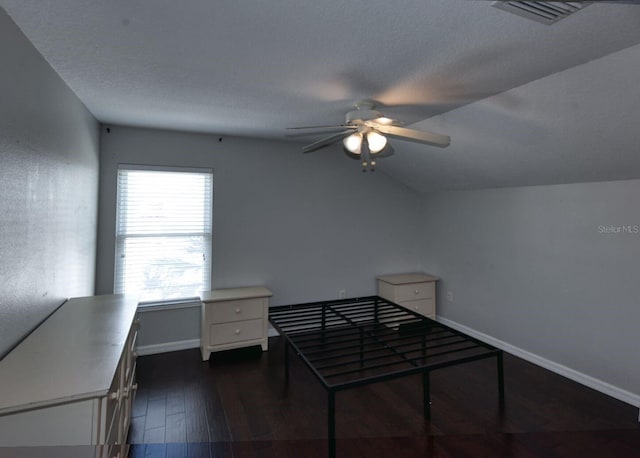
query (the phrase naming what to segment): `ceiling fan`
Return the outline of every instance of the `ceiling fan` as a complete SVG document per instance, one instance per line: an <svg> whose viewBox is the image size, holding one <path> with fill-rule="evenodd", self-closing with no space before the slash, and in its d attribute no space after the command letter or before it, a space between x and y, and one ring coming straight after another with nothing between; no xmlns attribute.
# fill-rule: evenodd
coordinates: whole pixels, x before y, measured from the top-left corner
<svg viewBox="0 0 640 458"><path fill-rule="evenodd" d="M310 153L342 140L345 153L350 157L357 160L361 160L364 172L369 168L374 172L376 164L376 158L391 156L395 152L386 138L393 138L432 146L445 147L450 144L450 137L444 135L400 127L397 121L386 117L378 111L374 110L375 104L371 101L361 101L355 104L356 109L347 113L344 124L325 126L292 127L288 129L295 130L314 130L300 135L313 135L322 132L340 131L303 147L303 153Z"/></svg>
<svg viewBox="0 0 640 458"><path fill-rule="evenodd" d="M582 3L602 3L635 4L640 4L640 0L543 0L541 1L531 1L528 3L557 3L567 3L571 4ZM486 0L489 1L493 1L499 3L505 3L512 2L515 0ZM523 2L526 0L522 0Z"/></svg>

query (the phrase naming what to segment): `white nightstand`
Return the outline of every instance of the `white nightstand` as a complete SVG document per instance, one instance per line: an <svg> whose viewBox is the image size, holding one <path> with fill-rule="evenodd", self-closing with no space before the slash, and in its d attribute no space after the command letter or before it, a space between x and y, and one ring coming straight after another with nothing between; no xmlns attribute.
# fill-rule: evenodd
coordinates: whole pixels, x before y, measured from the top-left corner
<svg viewBox="0 0 640 458"><path fill-rule="evenodd" d="M435 319L436 313L436 291L435 284L439 277L419 273L413 274L386 275L377 277L378 285L378 295L384 298L430 318Z"/></svg>
<svg viewBox="0 0 640 458"><path fill-rule="evenodd" d="M268 350L268 315L269 299L272 295L271 291L264 287L251 287L220 289L204 293L201 298L202 309L201 351L203 360L208 360L211 352L256 345L261 345L263 352Z"/></svg>

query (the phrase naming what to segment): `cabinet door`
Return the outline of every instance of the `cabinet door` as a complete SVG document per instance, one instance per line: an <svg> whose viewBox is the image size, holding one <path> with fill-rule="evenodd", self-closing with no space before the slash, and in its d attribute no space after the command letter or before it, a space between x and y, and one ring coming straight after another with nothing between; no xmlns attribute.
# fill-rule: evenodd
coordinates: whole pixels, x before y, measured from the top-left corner
<svg viewBox="0 0 640 458"><path fill-rule="evenodd" d="M135 362L130 375L130 377L124 387L122 408L123 410L120 420L120 426L119 443L124 445L127 441L130 423L133 403L137 390L137 384L135 379L136 369Z"/></svg>
<svg viewBox="0 0 640 458"><path fill-rule="evenodd" d="M137 354L136 350L138 333L139 325L139 319L135 319L126 343L124 356L125 360L125 371L123 377L124 381L130 380L133 367L134 367Z"/></svg>
<svg viewBox="0 0 640 458"><path fill-rule="evenodd" d="M97 400L86 400L77 402L28 411L0 417L0 442L3 447L36 446L70 446L96 444L97 439L97 417L93 415L97 410Z"/></svg>
<svg viewBox="0 0 640 458"><path fill-rule="evenodd" d="M123 356L118 367L107 396L100 398L102 417L100 421L101 426L98 437L97 444L109 444L109 439L110 429L112 425L117 423L117 419L120 414L120 407L122 396L122 379L125 360ZM114 442L117 441L117 434L111 436Z"/></svg>

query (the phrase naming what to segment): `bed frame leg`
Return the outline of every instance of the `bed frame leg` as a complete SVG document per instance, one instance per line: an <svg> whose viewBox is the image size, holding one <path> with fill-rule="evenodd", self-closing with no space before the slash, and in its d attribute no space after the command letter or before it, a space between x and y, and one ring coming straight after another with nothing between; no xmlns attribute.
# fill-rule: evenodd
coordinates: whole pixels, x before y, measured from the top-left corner
<svg viewBox="0 0 640 458"><path fill-rule="evenodd" d="M335 391L328 391L328 454L329 458L336 458L336 442L335 431L336 427L335 422Z"/></svg>
<svg viewBox="0 0 640 458"><path fill-rule="evenodd" d="M424 416L427 421L431 418L431 412L430 389L430 375L429 371L422 372L423 396L423 402Z"/></svg>
<svg viewBox="0 0 640 458"><path fill-rule="evenodd" d="M321 341L323 348L326 343L326 307L324 306L322 307L321 318Z"/></svg>
<svg viewBox="0 0 640 458"><path fill-rule="evenodd" d="M503 357L503 353L501 350L497 355L497 364L498 386L498 395L499 393L500 407L504 406L505 395L504 386L504 380Z"/></svg>
<svg viewBox="0 0 640 458"><path fill-rule="evenodd" d="M374 323L376 326L376 327L380 324L379 321L379 316L378 312L379 308L379 301L377 297L376 297L374 301Z"/></svg>
<svg viewBox="0 0 640 458"><path fill-rule="evenodd" d="M363 368L364 366L364 332L361 328L360 330L360 367Z"/></svg>
<svg viewBox="0 0 640 458"><path fill-rule="evenodd" d="M287 340L285 340L284 356L285 362L285 382L288 383L289 379L289 344Z"/></svg>

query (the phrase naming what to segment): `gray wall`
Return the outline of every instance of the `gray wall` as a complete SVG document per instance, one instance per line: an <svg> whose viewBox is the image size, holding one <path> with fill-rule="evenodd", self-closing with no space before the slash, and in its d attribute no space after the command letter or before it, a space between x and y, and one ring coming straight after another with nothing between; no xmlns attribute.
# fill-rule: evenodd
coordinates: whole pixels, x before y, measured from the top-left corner
<svg viewBox="0 0 640 458"><path fill-rule="evenodd" d="M99 126L83 105L30 43L4 11L0 8L0 148L0 279L0 358L68 297L93 294L94 279L99 153Z"/></svg>
<svg viewBox="0 0 640 458"><path fill-rule="evenodd" d="M640 282L638 264L640 257L640 214L637 198L640 193L640 181L627 181L512 188L424 195L422 208L424 248L422 257L425 270L441 275L438 309L439 315L552 361L640 396L640 354L637 350L640 319ZM446 291L452 291L453 301L447 302Z"/></svg>
<svg viewBox="0 0 640 458"><path fill-rule="evenodd" d="M97 293L110 293L113 289L116 172L118 163L212 167L214 171L214 218L212 286L218 288L264 284L274 292L271 304L283 304L337 298L340 289L346 289L347 297L375 294L375 276L379 274L420 270L420 257L417 242L420 198L417 194L380 172L362 174L358 162L347 158L337 147L306 155L300 153L300 145L282 142L223 137L221 142L217 136L111 126L103 126L102 138ZM192 338L199 338L199 331L185 314L185 320L173 320L176 326L190 326ZM144 322L140 344L158 343L163 339L145 335Z"/></svg>

